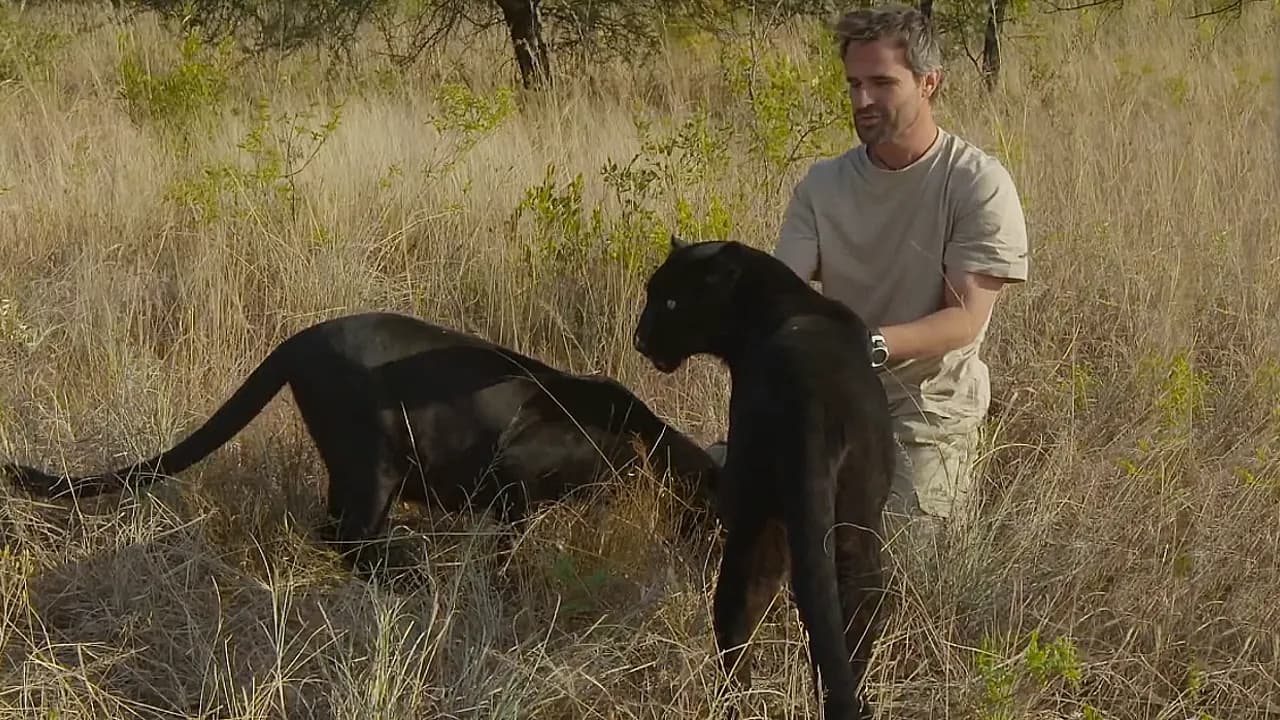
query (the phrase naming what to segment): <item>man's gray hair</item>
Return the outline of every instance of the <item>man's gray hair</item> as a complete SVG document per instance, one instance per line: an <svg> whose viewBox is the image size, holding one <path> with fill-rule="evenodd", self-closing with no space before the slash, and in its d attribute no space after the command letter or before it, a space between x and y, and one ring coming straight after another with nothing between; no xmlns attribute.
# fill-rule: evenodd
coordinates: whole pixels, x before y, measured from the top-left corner
<svg viewBox="0 0 1280 720"><path fill-rule="evenodd" d="M896 3L890 3L878 7L859 9L847 12L837 22L835 30L841 60L845 57L850 44L855 43L859 44L889 39L904 49L908 65L917 77L941 67L941 52L928 19L916 8Z"/></svg>

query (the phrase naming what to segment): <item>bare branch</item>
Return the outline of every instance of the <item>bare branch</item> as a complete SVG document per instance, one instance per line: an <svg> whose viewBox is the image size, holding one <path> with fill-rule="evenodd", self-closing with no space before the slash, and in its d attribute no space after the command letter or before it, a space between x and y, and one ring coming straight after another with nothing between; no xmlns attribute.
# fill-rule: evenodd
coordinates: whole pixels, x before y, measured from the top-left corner
<svg viewBox="0 0 1280 720"><path fill-rule="evenodd" d="M1221 6L1187 16L1187 19L1193 20L1229 14L1233 15L1238 18L1243 10L1244 0L1231 0Z"/></svg>
<svg viewBox="0 0 1280 720"><path fill-rule="evenodd" d="M1078 11L1096 7L1111 5L1121 5L1124 0L1091 0L1084 2L1071 5L1061 5L1051 0L1045 0L1050 7L1045 14Z"/></svg>

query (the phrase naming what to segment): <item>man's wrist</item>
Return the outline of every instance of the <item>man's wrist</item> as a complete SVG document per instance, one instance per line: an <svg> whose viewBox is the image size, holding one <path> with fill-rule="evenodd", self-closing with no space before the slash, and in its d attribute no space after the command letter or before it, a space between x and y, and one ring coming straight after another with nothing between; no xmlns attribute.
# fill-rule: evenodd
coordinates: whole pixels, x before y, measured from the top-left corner
<svg viewBox="0 0 1280 720"><path fill-rule="evenodd" d="M889 356L889 349L884 336L878 328L871 328L869 332L868 341L868 347L870 356L871 366L876 369L880 369L888 362Z"/></svg>

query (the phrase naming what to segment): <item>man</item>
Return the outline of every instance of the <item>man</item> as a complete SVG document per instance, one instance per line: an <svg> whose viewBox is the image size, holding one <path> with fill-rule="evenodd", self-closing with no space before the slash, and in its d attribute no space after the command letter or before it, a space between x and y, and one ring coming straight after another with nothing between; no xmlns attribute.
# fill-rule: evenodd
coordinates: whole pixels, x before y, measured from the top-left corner
<svg viewBox="0 0 1280 720"><path fill-rule="evenodd" d="M876 331L871 338L890 400L901 451L889 508L891 533L904 518L957 519L967 511L971 493L971 465L990 398L988 370L978 352L1002 285L1027 280L1028 245L1022 208L1010 175L996 159L936 125L930 103L941 82L940 52L924 16L913 8L895 5L849 12L837 23L836 34L847 78L856 131L862 143L839 156L815 162L793 190L774 254L805 279L820 281L823 292L851 306Z"/></svg>

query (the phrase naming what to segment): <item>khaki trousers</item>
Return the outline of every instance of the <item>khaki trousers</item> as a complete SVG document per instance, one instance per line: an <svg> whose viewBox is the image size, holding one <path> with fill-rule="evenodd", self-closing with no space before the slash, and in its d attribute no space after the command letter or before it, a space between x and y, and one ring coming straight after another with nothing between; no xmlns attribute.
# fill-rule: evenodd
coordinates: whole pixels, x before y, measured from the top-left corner
<svg viewBox="0 0 1280 720"><path fill-rule="evenodd" d="M940 532L961 530L973 511L973 466L977 458L982 420L978 418L946 418L933 413L921 411L912 404L910 410L894 409L894 429L899 448L890 494L883 516L885 521L885 542L908 554L937 552Z"/></svg>
<svg viewBox="0 0 1280 720"><path fill-rule="evenodd" d="M968 512L972 504L973 488L972 468L977 456L981 423L981 418L944 418L932 413L914 410L894 415L894 430L899 446L898 459L887 509L913 517L922 515L943 519L959 519Z"/></svg>
<svg viewBox="0 0 1280 720"><path fill-rule="evenodd" d="M918 408L908 400L893 408L893 429L898 445L898 455L889 498L885 508L886 528L889 533L908 524L955 525L962 523L972 509L973 487L973 466L977 458L982 420L976 417L948 418ZM711 444L707 449L718 464L723 465L727 452L727 444L723 440Z"/></svg>

